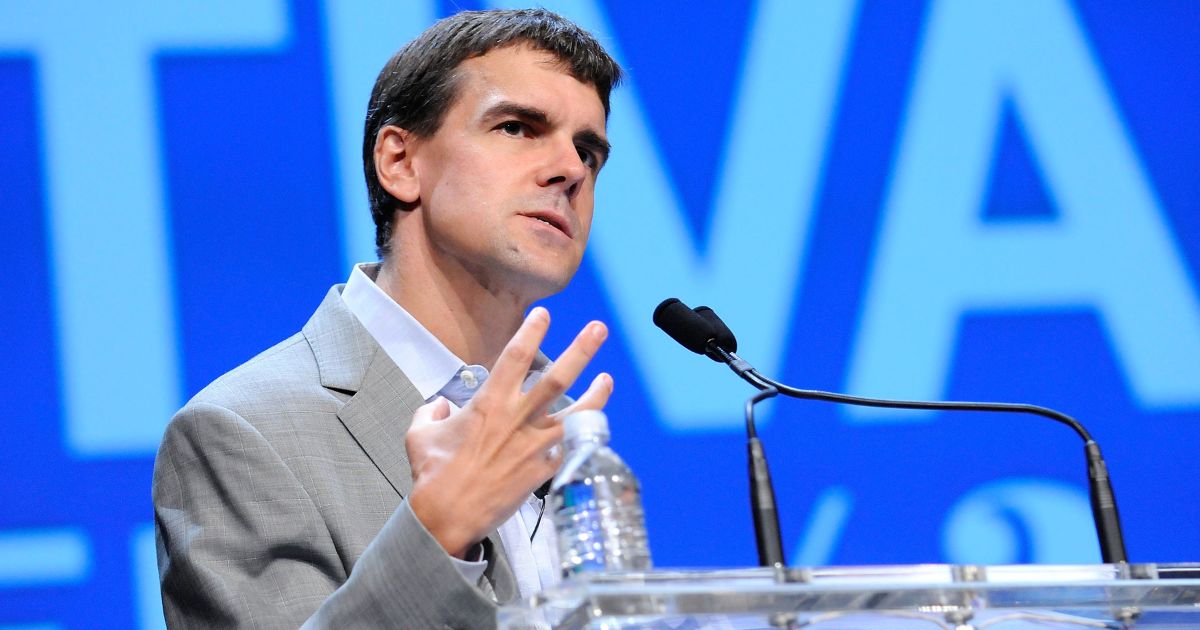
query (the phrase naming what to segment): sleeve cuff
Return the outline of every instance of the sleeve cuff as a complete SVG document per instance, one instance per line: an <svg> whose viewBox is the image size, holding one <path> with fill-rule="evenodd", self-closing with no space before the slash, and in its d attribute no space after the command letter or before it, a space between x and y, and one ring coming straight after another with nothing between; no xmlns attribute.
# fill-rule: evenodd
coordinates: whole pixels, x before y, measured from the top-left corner
<svg viewBox="0 0 1200 630"><path fill-rule="evenodd" d="M477 543L473 548L468 551L466 555L468 559L460 559L450 555L450 559L454 566L463 577L470 583L478 583L484 574L487 566L487 563L484 557L484 549L482 544Z"/></svg>

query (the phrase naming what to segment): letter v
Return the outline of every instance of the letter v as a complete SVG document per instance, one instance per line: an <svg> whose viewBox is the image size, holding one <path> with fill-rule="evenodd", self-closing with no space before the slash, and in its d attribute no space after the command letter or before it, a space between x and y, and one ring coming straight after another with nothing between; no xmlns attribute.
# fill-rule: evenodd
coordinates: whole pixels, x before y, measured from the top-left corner
<svg viewBox="0 0 1200 630"><path fill-rule="evenodd" d="M707 248L694 244L684 223L681 201L672 189L664 163L658 155L637 95L636 75L614 92L608 132L616 153L601 177L590 253L635 360L662 420L673 429L731 429L741 426L737 402L744 396L746 386L706 361L688 357L651 323L651 311L662 298L675 295L692 305L708 304L717 309L739 335L739 344L764 372L777 373L802 264L849 35L857 12L857 1L803 3L772 0L760 3L754 15L717 195ZM545 3L595 33L619 61L617 41L595 2L557 2ZM747 273L750 264L759 272Z"/></svg>

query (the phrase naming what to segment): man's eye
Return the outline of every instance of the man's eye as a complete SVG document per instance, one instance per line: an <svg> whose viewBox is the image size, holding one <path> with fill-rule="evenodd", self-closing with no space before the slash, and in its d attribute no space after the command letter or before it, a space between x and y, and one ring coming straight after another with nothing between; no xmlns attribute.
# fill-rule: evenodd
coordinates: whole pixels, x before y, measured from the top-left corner
<svg viewBox="0 0 1200 630"><path fill-rule="evenodd" d="M527 128L525 124L518 121L509 121L501 124L498 128L507 135L518 136L527 135Z"/></svg>
<svg viewBox="0 0 1200 630"><path fill-rule="evenodd" d="M598 160L594 153L586 149L580 148L577 151L582 163L589 168L595 169L598 163Z"/></svg>

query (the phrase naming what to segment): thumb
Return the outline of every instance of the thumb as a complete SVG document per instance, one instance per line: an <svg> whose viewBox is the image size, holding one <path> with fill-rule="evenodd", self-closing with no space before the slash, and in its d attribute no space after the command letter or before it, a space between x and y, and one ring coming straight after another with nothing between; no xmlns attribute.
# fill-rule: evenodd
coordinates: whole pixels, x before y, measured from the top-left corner
<svg viewBox="0 0 1200 630"><path fill-rule="evenodd" d="M427 424L444 420L449 417L451 412L448 400L440 396L432 401L421 406L414 412L412 425Z"/></svg>

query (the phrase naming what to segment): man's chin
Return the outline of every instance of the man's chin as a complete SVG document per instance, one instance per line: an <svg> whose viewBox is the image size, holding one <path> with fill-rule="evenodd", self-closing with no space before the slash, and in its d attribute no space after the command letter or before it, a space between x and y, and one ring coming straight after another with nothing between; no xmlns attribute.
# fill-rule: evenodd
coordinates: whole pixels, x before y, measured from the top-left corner
<svg viewBox="0 0 1200 630"><path fill-rule="evenodd" d="M529 289L527 295L531 297L534 301L543 299L557 294L561 292L569 285L572 276L564 277L531 276L526 284Z"/></svg>
<svg viewBox="0 0 1200 630"><path fill-rule="evenodd" d="M548 273L547 268L554 268L547 265L531 265L515 271L511 276L520 286L520 290L523 296L532 301L543 299L559 293L567 287L578 269L578 263L566 268L559 267L556 272Z"/></svg>

